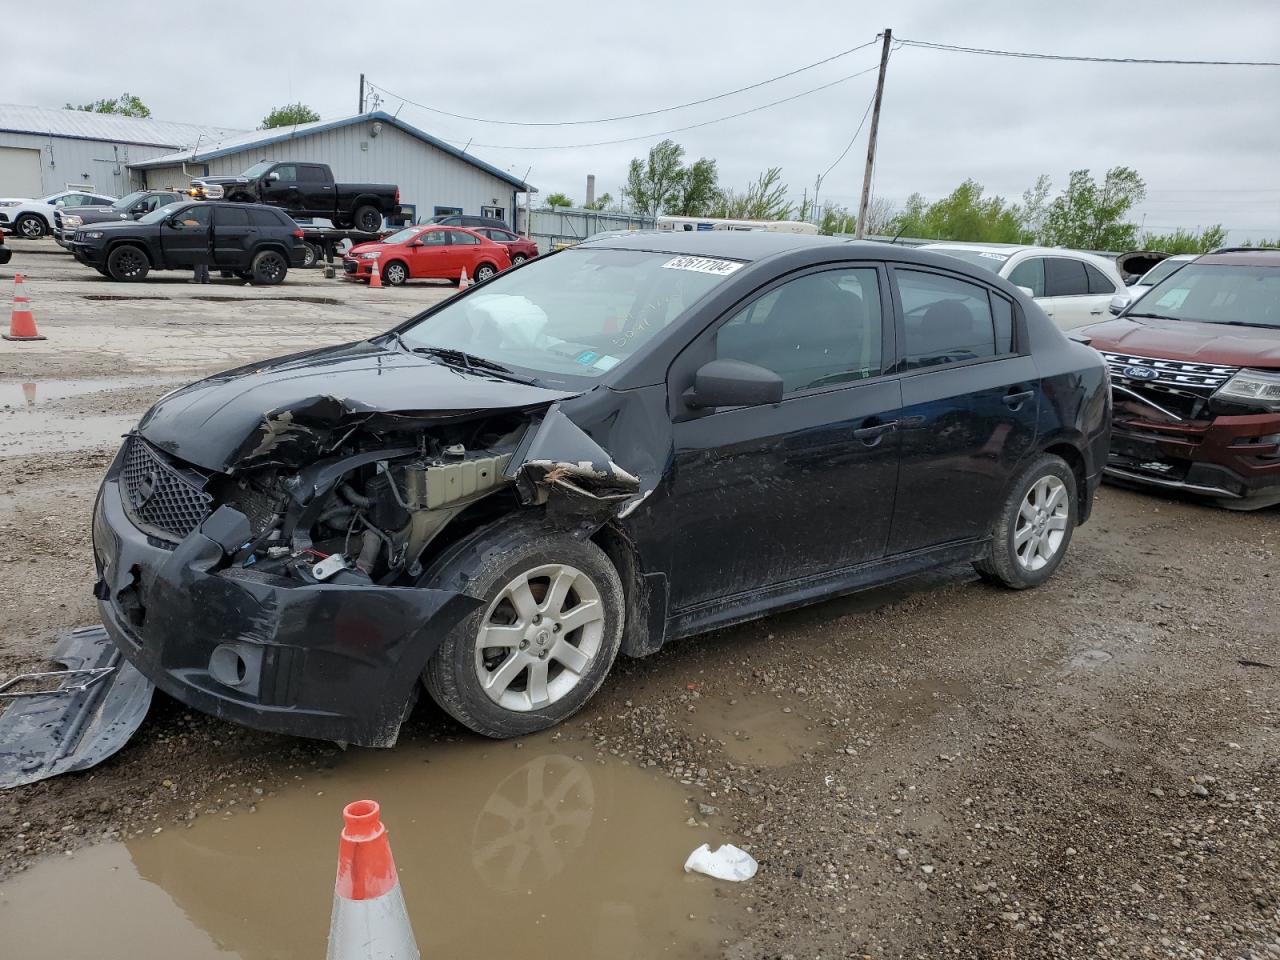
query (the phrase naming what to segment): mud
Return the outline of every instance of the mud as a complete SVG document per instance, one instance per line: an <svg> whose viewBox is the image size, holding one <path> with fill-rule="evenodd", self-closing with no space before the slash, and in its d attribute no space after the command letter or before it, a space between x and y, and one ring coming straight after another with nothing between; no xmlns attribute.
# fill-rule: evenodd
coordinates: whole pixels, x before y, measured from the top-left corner
<svg viewBox="0 0 1280 960"><path fill-rule="evenodd" d="M111 412L136 406L139 397L153 396L180 385L182 381L159 378L124 378L0 381L0 456L22 456L56 451L118 446L121 435L136 423L137 417L131 413Z"/></svg>
<svg viewBox="0 0 1280 960"><path fill-rule="evenodd" d="M514 744L417 743L388 756L368 753L277 792L257 787L244 810L202 815L185 828L168 828L45 862L0 889L0 922L7 949L32 960L98 955L104 943L133 960L185 957L300 958L324 955L342 804L369 795L379 798L419 946L425 956L704 957L716 953L725 934L719 915L731 912L720 882L681 872L695 833L681 822L689 810L679 786L584 747L569 730Z"/></svg>
<svg viewBox="0 0 1280 960"><path fill-rule="evenodd" d="M431 924L431 936L506 936L530 956L596 956L587 939L603 927L657 932L647 956L961 958L1275 957L1280 948L1280 670L1248 664L1280 664L1280 510L1241 514L1106 486L1059 573L1042 588L1017 594L986 587L965 567L677 644L646 660L621 662L587 710L555 738L498 746L464 734L424 698L394 752L366 752L254 733L194 714L159 696L135 740L99 768L0 795L0 933L55 891L101 892L97 907L44 909L43 937L75 937L90 909L108 931L122 902L171 957L236 946L279 912L315 956L328 908L338 809L357 792L385 801L415 920L441 897L452 912L470 909L450 888L512 906ZM81 294L118 294L120 286L76 276L55 257L18 252L0 278L33 264L33 307L49 342L0 347L4 383L144 377L177 382L232 364L368 335L446 293L436 288L400 288L393 297L307 277L294 289L345 300L343 305L187 303L196 287L164 286L171 303L89 302ZM57 630L93 619L88 516L110 447L0 456L0 670L36 667ZM491 796L531 758L560 752L591 771L598 817L558 878L527 888L550 898L566 883L581 905L581 941L552 949L540 913L485 888L471 860L475 821ZM695 845L726 839L752 851L761 870L747 885L715 888L710 908L684 899L707 891L678 868ZM50 400L96 416L138 417L166 383ZM257 869L277 877L269 896L246 899L198 880L246 857L258 865L239 874L251 886ZM288 836L308 865L284 880L277 867L277 834ZM453 870L434 874L421 838L432 838ZM493 956L454 939L433 955ZM598 798L634 792L643 802L610 807Z"/></svg>

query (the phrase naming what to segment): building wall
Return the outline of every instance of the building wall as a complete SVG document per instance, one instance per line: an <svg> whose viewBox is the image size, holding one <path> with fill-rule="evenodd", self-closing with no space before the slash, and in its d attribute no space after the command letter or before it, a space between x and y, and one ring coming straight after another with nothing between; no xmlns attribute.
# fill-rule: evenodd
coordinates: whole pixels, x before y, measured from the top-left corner
<svg viewBox="0 0 1280 960"><path fill-rule="evenodd" d="M39 195L46 195L65 189L78 187L109 195L122 196L142 184L141 171L130 171L127 164L174 152L174 146L151 146L20 133L0 132L0 146L41 150L41 169L42 189ZM0 183L0 196L11 196L4 183Z"/></svg>
<svg viewBox="0 0 1280 960"><path fill-rule="evenodd" d="M468 214L481 214L483 206L501 206L506 221L511 224L515 190L509 184L386 123L377 137L371 135L372 123L358 122L347 126L265 146L248 148L230 155L186 166L192 176L206 168L209 176L235 175L261 160L293 160L329 163L337 180L351 182L379 182L399 184L402 204L415 204L418 218L430 218L436 206L458 208ZM180 167L166 167L146 171L148 185L154 188L187 183Z"/></svg>

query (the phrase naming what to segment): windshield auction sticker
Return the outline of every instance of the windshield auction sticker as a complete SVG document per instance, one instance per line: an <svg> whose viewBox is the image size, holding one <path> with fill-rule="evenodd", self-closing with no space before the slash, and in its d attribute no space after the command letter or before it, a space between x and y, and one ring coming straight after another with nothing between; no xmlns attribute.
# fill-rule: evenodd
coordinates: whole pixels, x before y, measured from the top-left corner
<svg viewBox="0 0 1280 960"><path fill-rule="evenodd" d="M678 256L662 264L662 268L684 270L722 276L726 276L741 268L742 264L734 261L711 258L687 256Z"/></svg>

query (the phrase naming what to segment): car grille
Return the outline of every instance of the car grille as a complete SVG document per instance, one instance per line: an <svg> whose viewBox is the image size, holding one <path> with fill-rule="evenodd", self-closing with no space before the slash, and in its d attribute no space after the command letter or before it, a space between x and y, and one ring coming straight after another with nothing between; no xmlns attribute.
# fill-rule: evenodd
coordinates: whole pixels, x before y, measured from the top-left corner
<svg viewBox="0 0 1280 960"><path fill-rule="evenodd" d="M1197 419L1206 413L1209 398L1238 371L1239 367L1102 352L1118 400L1132 396L1172 413L1182 419ZM1143 376L1140 371L1154 371L1154 375Z"/></svg>
<svg viewBox="0 0 1280 960"><path fill-rule="evenodd" d="M203 490L204 478L194 475L189 476L172 466L145 441L136 436L129 438L121 481L126 506L137 521L180 540L190 534L210 513L212 497Z"/></svg>
<svg viewBox="0 0 1280 960"><path fill-rule="evenodd" d="M351 260L343 260L343 268L346 273L357 273L357 265L355 261Z"/></svg>

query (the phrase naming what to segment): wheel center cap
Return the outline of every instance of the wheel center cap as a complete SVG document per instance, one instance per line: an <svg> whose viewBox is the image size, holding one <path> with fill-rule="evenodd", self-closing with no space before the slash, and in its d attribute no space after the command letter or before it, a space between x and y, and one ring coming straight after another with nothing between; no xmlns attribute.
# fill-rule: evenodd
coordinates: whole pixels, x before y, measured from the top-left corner
<svg viewBox="0 0 1280 960"><path fill-rule="evenodd" d="M545 630L540 630L536 635L536 640L537 644L542 645L546 644L549 639L549 633Z"/></svg>

